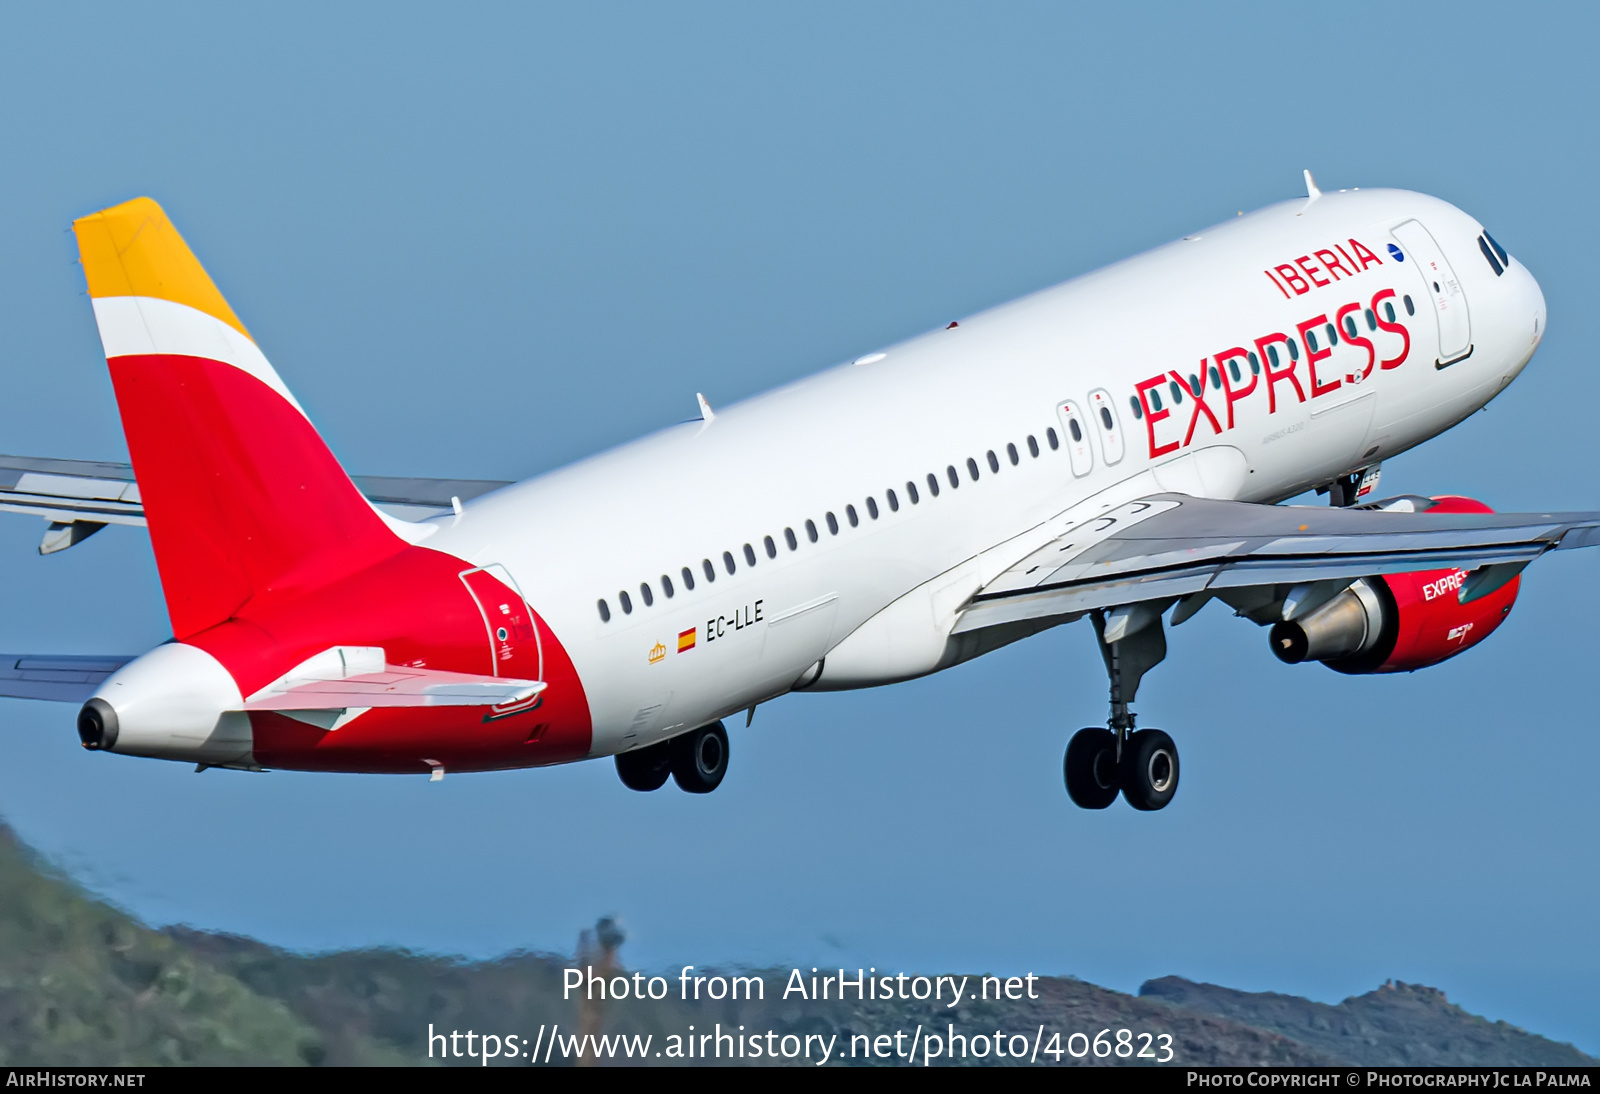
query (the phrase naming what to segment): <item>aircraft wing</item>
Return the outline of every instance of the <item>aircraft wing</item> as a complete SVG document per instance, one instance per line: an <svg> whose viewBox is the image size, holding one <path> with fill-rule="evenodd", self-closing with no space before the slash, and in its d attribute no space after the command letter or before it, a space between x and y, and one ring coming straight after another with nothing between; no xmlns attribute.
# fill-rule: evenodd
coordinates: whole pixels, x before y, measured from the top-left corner
<svg viewBox="0 0 1600 1094"><path fill-rule="evenodd" d="M74 460L0 455L0 510L45 517L51 524L40 547L41 554L55 553L83 540L109 523L142 526L146 524L138 487L131 465L119 462ZM398 519L413 521L450 513L453 497L463 502L510 484L502 481L365 476L352 476L357 487L374 504Z"/></svg>
<svg viewBox="0 0 1600 1094"><path fill-rule="evenodd" d="M0 697L32 699L80 703L88 699L106 678L134 658L129 656L31 655L0 654Z"/></svg>
<svg viewBox="0 0 1600 1094"><path fill-rule="evenodd" d="M1251 604L1278 612L1299 593L1307 611L1355 578L1376 574L1452 568L1473 571L1458 593L1463 603L1494 591L1547 550L1600 545L1600 513L1429 513L1360 508L1278 506L1160 494L1134 501L1080 522L999 575L973 597L954 628L960 633L1023 620L1065 616L1147 602L1192 598L1173 621L1180 622L1214 595L1249 615Z"/></svg>

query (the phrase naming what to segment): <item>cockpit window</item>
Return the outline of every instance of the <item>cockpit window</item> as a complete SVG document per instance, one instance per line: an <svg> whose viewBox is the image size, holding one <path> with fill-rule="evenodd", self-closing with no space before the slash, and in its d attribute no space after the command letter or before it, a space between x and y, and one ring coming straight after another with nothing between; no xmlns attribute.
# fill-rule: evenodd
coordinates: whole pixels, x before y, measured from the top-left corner
<svg viewBox="0 0 1600 1094"><path fill-rule="evenodd" d="M1510 264L1508 255L1504 248L1486 231L1482 234L1504 267L1509 268Z"/></svg>
<svg viewBox="0 0 1600 1094"><path fill-rule="evenodd" d="M1505 270L1503 264L1497 256L1495 250L1492 250L1487 240L1487 232L1479 235L1477 242L1481 252L1496 275L1501 276Z"/></svg>

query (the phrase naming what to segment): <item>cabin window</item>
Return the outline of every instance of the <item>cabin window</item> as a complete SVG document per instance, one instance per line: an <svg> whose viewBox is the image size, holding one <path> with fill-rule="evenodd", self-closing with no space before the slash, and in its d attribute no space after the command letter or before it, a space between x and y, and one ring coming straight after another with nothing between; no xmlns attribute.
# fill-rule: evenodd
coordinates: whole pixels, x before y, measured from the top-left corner
<svg viewBox="0 0 1600 1094"><path fill-rule="evenodd" d="M775 559L777 555L777 548L773 537L766 535L763 541L766 552L769 559Z"/></svg>
<svg viewBox="0 0 1600 1094"><path fill-rule="evenodd" d="M1228 363L1229 372L1235 383L1242 383L1242 373L1235 358L1229 358Z"/></svg>
<svg viewBox="0 0 1600 1094"><path fill-rule="evenodd" d="M839 530L839 525L834 513L830 511L825 514L825 518L830 534L837 535Z"/></svg>
<svg viewBox="0 0 1600 1094"><path fill-rule="evenodd" d="M1082 430L1076 418L1068 418L1068 429L1075 444L1081 442L1083 438Z"/></svg>
<svg viewBox="0 0 1600 1094"><path fill-rule="evenodd" d="M1142 419L1143 415L1142 407L1138 396L1130 397L1130 406L1133 414L1136 420Z"/></svg>
<svg viewBox="0 0 1600 1094"><path fill-rule="evenodd" d="M676 594L670 576L663 574L660 578L662 589L666 597L671 598Z"/></svg>
<svg viewBox="0 0 1600 1094"><path fill-rule="evenodd" d="M1371 308L1367 308L1364 313L1369 331L1375 332L1377 329L1377 322L1375 314Z"/></svg>
<svg viewBox="0 0 1600 1094"><path fill-rule="evenodd" d="M649 583L641 583L640 588L641 597L646 607L653 606L654 597Z"/></svg>
<svg viewBox="0 0 1600 1094"><path fill-rule="evenodd" d="M1346 316L1344 320L1345 331L1347 338L1354 338L1358 336L1358 330L1353 316Z"/></svg>
<svg viewBox="0 0 1600 1094"><path fill-rule="evenodd" d="M1020 456L1015 444L1008 442L1006 449L1009 460L1014 467L1020 464Z"/></svg>
<svg viewBox="0 0 1600 1094"><path fill-rule="evenodd" d="M1269 363L1272 368L1277 368L1280 363L1280 359L1276 345L1269 345L1266 350Z"/></svg>
<svg viewBox="0 0 1600 1094"><path fill-rule="evenodd" d="M756 554L751 544L747 543L743 545L743 554L746 560L748 566L753 567L756 565Z"/></svg>
<svg viewBox="0 0 1600 1094"><path fill-rule="evenodd" d="M986 453L986 457L992 472L997 473L999 469L999 461L994 450L990 450Z"/></svg>
<svg viewBox="0 0 1600 1094"><path fill-rule="evenodd" d="M1316 334L1311 330L1306 333L1307 344L1310 351L1315 352L1318 348Z"/></svg>
<svg viewBox="0 0 1600 1094"><path fill-rule="evenodd" d="M1415 316L1415 309L1413 301L1409 295L1404 295L1403 302L1408 316Z"/></svg>
<svg viewBox="0 0 1600 1094"><path fill-rule="evenodd" d="M1037 440L1032 434L1027 437L1027 444L1032 457L1037 458L1040 454L1040 449Z"/></svg>
<svg viewBox="0 0 1600 1094"><path fill-rule="evenodd" d="M866 500L866 504L870 518L874 520L879 519L879 509L877 504L875 498L869 496Z"/></svg>
<svg viewBox="0 0 1600 1094"><path fill-rule="evenodd" d="M1222 380L1219 371L1215 365L1209 368L1209 373L1212 383L1213 388L1219 390L1222 388Z"/></svg>
<svg viewBox="0 0 1600 1094"><path fill-rule="evenodd" d="M1189 374L1189 390L1198 398L1203 394L1203 382L1197 374ZM1102 407L1102 418L1106 429L1114 428L1108 409Z"/></svg>
<svg viewBox="0 0 1600 1094"><path fill-rule="evenodd" d="M1384 304L1384 310L1386 315L1387 321L1391 323L1395 322L1397 318L1395 309L1392 302L1386 301Z"/></svg>
<svg viewBox="0 0 1600 1094"><path fill-rule="evenodd" d="M1292 338L1287 338L1285 341L1291 361L1298 361L1300 356L1298 342Z"/></svg>
<svg viewBox="0 0 1600 1094"><path fill-rule="evenodd" d="M1160 412L1162 408L1162 402L1158 388L1150 388L1147 393L1150 400L1152 411L1156 412Z"/></svg>
<svg viewBox="0 0 1600 1094"><path fill-rule="evenodd" d="M611 618L611 612L608 604L605 598L600 598L597 602L598 611L602 622L609 622Z"/></svg>
<svg viewBox="0 0 1600 1094"><path fill-rule="evenodd" d="M792 551L797 550L798 546L797 536L791 527L786 527L784 531L785 540L789 549Z"/></svg>
<svg viewBox="0 0 1600 1094"><path fill-rule="evenodd" d="M736 564L733 556L731 552L725 551L723 554L723 559L725 570L729 575L733 575L736 571Z"/></svg>
<svg viewBox="0 0 1600 1094"><path fill-rule="evenodd" d="M1060 446L1059 438L1053 427L1049 427L1046 432L1047 440L1049 447L1053 450L1058 450Z"/></svg>
<svg viewBox="0 0 1600 1094"><path fill-rule="evenodd" d="M953 465L947 465L947 478L952 488L959 488L959 478L958 473Z"/></svg>
<svg viewBox="0 0 1600 1094"><path fill-rule="evenodd" d="M681 569L681 576L684 586L687 590L692 591L695 587L694 577L691 569L686 566Z"/></svg>
<svg viewBox="0 0 1600 1094"><path fill-rule="evenodd" d="M805 523L805 528L810 542L814 543L818 542L819 534L815 523L808 518Z"/></svg>
<svg viewBox="0 0 1600 1094"><path fill-rule="evenodd" d="M1176 381L1169 381L1169 390L1172 396L1175 406L1181 404L1183 400L1182 389Z"/></svg>
<svg viewBox="0 0 1600 1094"><path fill-rule="evenodd" d="M1248 358L1251 368L1253 374L1259 375L1260 371L1260 363L1257 355L1253 352L1248 352Z"/></svg>
<svg viewBox="0 0 1600 1094"><path fill-rule="evenodd" d="M934 497L938 497L940 490L938 480L934 474L929 473L926 479L930 495Z"/></svg>
<svg viewBox="0 0 1600 1094"><path fill-rule="evenodd" d="M714 582L715 578L715 570L712 563L709 559L703 559L702 563L703 571L708 582Z"/></svg>
<svg viewBox="0 0 1600 1094"><path fill-rule="evenodd" d="M1326 324L1326 331L1330 347L1338 345L1338 334L1336 329L1332 323Z"/></svg>
<svg viewBox="0 0 1600 1094"><path fill-rule="evenodd" d="M899 502L898 497L894 489L891 488L886 490L886 498L891 510L897 512L899 508Z"/></svg>
<svg viewBox="0 0 1600 1094"><path fill-rule="evenodd" d="M974 459L968 457L966 464L970 476L973 481L977 481L979 477L979 469L978 465Z"/></svg>
<svg viewBox="0 0 1600 1094"><path fill-rule="evenodd" d="M911 502L914 505L918 504L920 499L918 493L917 488L914 482L907 481L906 486L907 492Z"/></svg>
<svg viewBox="0 0 1600 1094"><path fill-rule="evenodd" d="M857 512L853 504L847 504L846 509L846 513L847 519L851 527L855 527L859 526L859 520Z"/></svg>
<svg viewBox="0 0 1600 1094"><path fill-rule="evenodd" d="M631 599L628 593L624 590L619 592L619 601L625 614L631 614L633 608Z"/></svg>

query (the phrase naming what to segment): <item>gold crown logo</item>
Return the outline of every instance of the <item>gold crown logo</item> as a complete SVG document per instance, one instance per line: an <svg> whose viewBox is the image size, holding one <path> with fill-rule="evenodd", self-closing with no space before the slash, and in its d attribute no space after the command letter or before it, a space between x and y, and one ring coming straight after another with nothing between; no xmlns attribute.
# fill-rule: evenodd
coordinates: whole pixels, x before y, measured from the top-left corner
<svg viewBox="0 0 1600 1094"><path fill-rule="evenodd" d="M663 660L666 652L666 646L659 642L650 650L648 658L650 664L654 664Z"/></svg>

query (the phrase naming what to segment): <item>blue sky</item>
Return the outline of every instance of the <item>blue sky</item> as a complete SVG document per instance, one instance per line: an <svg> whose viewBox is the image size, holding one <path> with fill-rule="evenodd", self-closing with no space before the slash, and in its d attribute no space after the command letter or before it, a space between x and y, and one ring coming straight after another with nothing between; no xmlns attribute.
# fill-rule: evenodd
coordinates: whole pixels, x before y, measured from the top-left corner
<svg viewBox="0 0 1600 1094"><path fill-rule="evenodd" d="M1474 213L1544 285L1550 334L1525 375L1484 413L1385 468L1386 492L1467 492L1501 508L1600 508L1594 454L1597 159L1593 7L1404 6L630 5L147 7L59 4L0 16L0 452L121 458L121 433L67 227L73 217L141 193L162 201L346 465L357 473L524 478L692 415L696 390L718 406L1302 190L1304 166L1326 187L1394 185L1435 193ZM735 732L729 781L711 797L625 792L608 764L446 779L212 772L79 751L69 708L0 700L0 811L25 838L134 913L314 948L392 943L482 956L520 947L565 951L599 913L622 915L638 965L758 961L1072 974L1124 990L1166 973L1335 1001L1392 977L1438 985L1467 1008L1600 1051L1600 888L1593 650L1600 560L1585 551L1539 563L1494 639L1449 664L1402 678L1353 678L1275 662L1257 628L1212 610L1172 633L1171 655L1141 689L1142 723L1172 730L1184 752L1183 788L1164 814L1077 811L1061 788L1060 754L1071 731L1104 718L1104 678L1087 624L1056 630L934 678L871 692L784 699ZM142 532L114 528L60 556L38 558L36 521L0 519L0 650L132 653L167 637L154 567Z"/></svg>

